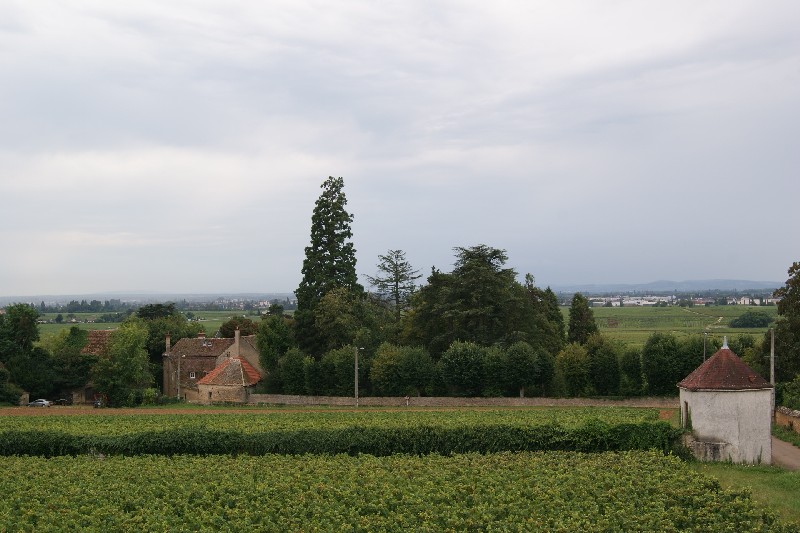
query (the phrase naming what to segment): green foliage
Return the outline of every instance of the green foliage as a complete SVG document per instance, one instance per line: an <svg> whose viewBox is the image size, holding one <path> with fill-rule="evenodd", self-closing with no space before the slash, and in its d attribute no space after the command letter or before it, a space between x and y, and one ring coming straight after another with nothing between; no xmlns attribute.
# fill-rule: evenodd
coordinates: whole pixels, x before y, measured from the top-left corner
<svg viewBox="0 0 800 533"><path fill-rule="evenodd" d="M342 178L329 177L321 186L323 191L316 202L311 221L311 243L305 250L305 257L302 269L302 279L295 293L297 297L297 309L295 316L297 323L297 338L301 348L312 354L322 354L331 343L317 329L315 311L320 300L332 290L338 288L358 295L364 290L357 282L355 249L350 239L352 239L351 223L354 217L345 210L347 202L343 189L344 183Z"/></svg>
<svg viewBox="0 0 800 533"><path fill-rule="evenodd" d="M560 351L556 357L555 363L557 375L562 383L564 393L568 396L581 396L585 394L589 384L588 361L588 354L585 347L575 342L573 342Z"/></svg>
<svg viewBox="0 0 800 533"><path fill-rule="evenodd" d="M266 376L263 382L264 391L268 393L283 393L285 388L283 369L279 362L289 349L296 345L292 332L293 320L276 314L264 317L258 327L256 338L261 366L266 372ZM291 388L294 392L289 394L302 394L298 390L302 390L304 386L297 390L293 384Z"/></svg>
<svg viewBox="0 0 800 533"><path fill-rule="evenodd" d="M416 289L415 280L422 277L406 259L404 250L389 250L385 255L379 255L379 262L377 266L379 273L375 277L365 276L370 284L376 288L379 295L389 300L392 304L396 319L399 320L402 314L408 307L410 297Z"/></svg>
<svg viewBox="0 0 800 533"><path fill-rule="evenodd" d="M4 314L0 314L0 362L6 362L6 357L14 352L30 352L33 348L33 343L39 340L39 332L37 322L39 315L38 311L29 305L20 303L7 306Z"/></svg>
<svg viewBox="0 0 800 533"><path fill-rule="evenodd" d="M588 372L589 382L597 395L615 395L619 393L620 379L619 358L623 349L620 344L596 332L588 338L586 344L588 359Z"/></svg>
<svg viewBox="0 0 800 533"><path fill-rule="evenodd" d="M585 344L588 340L590 336L598 332L598 328L588 301L582 294L576 293L572 299L569 311L569 324L567 338L567 342L574 343Z"/></svg>
<svg viewBox="0 0 800 533"><path fill-rule="evenodd" d="M129 319L112 333L108 357L101 357L94 366L92 376L96 389L107 397L112 406L129 406L137 403L137 396L153 382L149 368L147 352L145 348L148 336L148 330L143 319Z"/></svg>
<svg viewBox="0 0 800 533"><path fill-rule="evenodd" d="M51 355L54 368L54 375L53 390L59 393L62 397L72 390L84 386L89 380L91 369L97 360L97 356L80 353L87 343L88 332L72 325L69 330L61 330L56 336L50 337L47 347Z"/></svg>
<svg viewBox="0 0 800 533"><path fill-rule="evenodd" d="M778 311L780 315L789 319L800 319L800 262L793 262L788 271L789 277L784 286L778 289L774 292L774 296L781 299L778 303Z"/></svg>
<svg viewBox="0 0 800 533"><path fill-rule="evenodd" d="M510 387L519 390L519 397L525 397L525 391L526 387L530 387L540 382L541 372L539 356L530 344L520 341L510 346L506 351L506 358L505 373L507 382Z"/></svg>
<svg viewBox="0 0 800 533"><path fill-rule="evenodd" d="M642 352L642 368L648 392L652 395L676 395L678 391L676 384L686 376L685 364L682 360L676 337L668 334L654 333L648 340Z"/></svg>
<svg viewBox="0 0 800 533"><path fill-rule="evenodd" d="M223 323L220 328L219 332L221 337L226 338L234 338L237 327L240 331L240 335L245 336L255 335L257 331L257 326L255 322L243 316L234 316Z"/></svg>
<svg viewBox="0 0 800 533"><path fill-rule="evenodd" d="M762 311L748 311L729 322L730 327L735 328L761 328L769 326L773 319L771 315Z"/></svg>
<svg viewBox="0 0 800 533"><path fill-rule="evenodd" d="M378 349L370 367L370 379L377 395L388 396L422 395L427 388L434 374L434 363L427 351L419 347L409 347L383 343Z"/></svg>
<svg viewBox="0 0 800 533"><path fill-rule="evenodd" d="M780 384L780 400L779 405L795 410L800 410L800 375L798 375L790 382Z"/></svg>
<svg viewBox="0 0 800 533"><path fill-rule="evenodd" d="M290 348L278 360L278 372L281 378L282 390L285 394L303 395L307 393L306 378L306 366L311 364L311 359L304 354L297 348Z"/></svg>
<svg viewBox="0 0 800 533"><path fill-rule="evenodd" d="M10 373L1 362L0 365L0 404L18 405L20 398L24 391L13 383L10 383Z"/></svg>
<svg viewBox="0 0 800 533"><path fill-rule="evenodd" d="M444 353L438 363L444 383L452 394L458 396L480 396L484 385L486 348L472 342L454 341Z"/></svg>
<svg viewBox="0 0 800 533"><path fill-rule="evenodd" d="M101 461L92 456L50 459L28 457L10 458L4 463L7 474L0 481L0 530L17 531L61 530L84 531L477 531L789 531L772 514L759 508L747 493L722 489L716 479L696 472L676 458L653 452L590 453L554 452L375 457L371 456L321 456L107 457Z"/></svg>
<svg viewBox="0 0 800 533"><path fill-rule="evenodd" d="M565 450L596 451L655 448L665 452L670 450L679 431L658 420L656 410L596 409L509 410L417 412L413 411L385 412L335 412L257 415L156 415L114 416L82 415L10 424L0 420L0 455L28 454L49 456L82 454L92 450L106 454L138 455L143 454L246 454L367 453L375 455L479 452L484 453L530 450Z"/></svg>
<svg viewBox="0 0 800 533"><path fill-rule="evenodd" d="M781 317L775 323L774 329L776 362L775 370L776 382L782 382L792 381L800 372L800 317L795 318ZM769 332L764 334L761 346L761 353L765 366L769 364L771 340Z"/></svg>
<svg viewBox="0 0 800 533"><path fill-rule="evenodd" d="M620 394L624 396L638 396L644 393L641 357L641 352L635 348L627 348L622 351L619 359L620 381Z"/></svg>
<svg viewBox="0 0 800 533"><path fill-rule="evenodd" d="M436 360L455 341L472 342L486 347L498 344L506 346L518 341L525 341L535 347L550 349L559 345L558 326L549 324L549 300L544 300L540 292L533 292L516 281L516 271L503 267L507 259L506 251L483 245L468 248L456 248L456 260L453 272L445 275L434 268L426 283L412 298L412 309L406 317L405 339L407 343L424 345Z"/></svg>

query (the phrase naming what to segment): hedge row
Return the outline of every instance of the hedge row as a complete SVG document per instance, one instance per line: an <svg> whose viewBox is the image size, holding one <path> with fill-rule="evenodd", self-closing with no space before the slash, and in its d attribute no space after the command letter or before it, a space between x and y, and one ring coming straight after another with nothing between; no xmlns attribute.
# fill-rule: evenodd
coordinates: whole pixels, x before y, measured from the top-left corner
<svg viewBox="0 0 800 533"><path fill-rule="evenodd" d="M385 456L395 454L425 455L433 453L447 455L472 452L489 453L508 451L569 451L592 452L657 449L666 453L673 449L680 432L665 422L647 422L613 425L600 421L590 421L580 427L566 428L557 424L530 426L508 425L479 425L456 428L425 426L410 428L353 427L266 431L248 434L235 431L198 428L177 428L161 431L147 431L123 435L71 435L60 431L10 430L0 432L0 456L25 455L46 457L92 453L129 456L146 454L169 455L189 454L193 455L338 454Z"/></svg>

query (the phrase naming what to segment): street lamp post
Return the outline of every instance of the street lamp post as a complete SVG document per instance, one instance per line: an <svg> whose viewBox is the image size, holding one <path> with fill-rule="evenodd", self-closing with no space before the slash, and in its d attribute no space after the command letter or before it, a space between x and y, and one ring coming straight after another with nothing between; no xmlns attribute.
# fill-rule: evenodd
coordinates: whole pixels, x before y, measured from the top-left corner
<svg viewBox="0 0 800 533"><path fill-rule="evenodd" d="M354 352L355 357L354 374L354 388L355 406L359 408L359 370L358 372L359 364L359 350L363 350L363 348L354 347Z"/></svg>
<svg viewBox="0 0 800 533"><path fill-rule="evenodd" d="M707 360L706 359L706 341L708 334L707 332L704 332L703 354L703 361Z"/></svg>

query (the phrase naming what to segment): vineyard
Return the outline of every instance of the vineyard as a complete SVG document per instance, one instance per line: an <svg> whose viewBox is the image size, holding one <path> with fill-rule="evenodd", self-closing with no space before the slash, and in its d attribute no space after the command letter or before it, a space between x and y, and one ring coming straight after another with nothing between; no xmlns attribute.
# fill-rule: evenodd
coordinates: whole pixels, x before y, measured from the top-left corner
<svg viewBox="0 0 800 533"><path fill-rule="evenodd" d="M261 457L197 456L80 457L47 459L27 457L2 458L4 475L0 480L0 530L9 531L178 531L216 530L299 531L724 531L781 531L773 516L757 508L746 493L722 490L714 479L693 472L678 459L655 452L638 452L587 454L572 452L518 453L372 457L368 456L265 456Z"/></svg>
<svg viewBox="0 0 800 533"><path fill-rule="evenodd" d="M518 408L504 409L256 411L245 413L92 414L0 417L0 531L233 531L798 531L741 491L723 489L713 477L700 473L671 453L678 431L660 419L658 409L588 408Z"/></svg>
<svg viewBox="0 0 800 533"><path fill-rule="evenodd" d="M382 456L400 453L412 454L555 450L597 451L643 449L673 450L679 432L658 418L658 410L625 408L585 408L581 409L511 409L501 410L281 412L277 413L170 415L6 417L0 419L0 455L38 455L42 456L77 455L93 452L122 455L237 454L368 454Z"/></svg>

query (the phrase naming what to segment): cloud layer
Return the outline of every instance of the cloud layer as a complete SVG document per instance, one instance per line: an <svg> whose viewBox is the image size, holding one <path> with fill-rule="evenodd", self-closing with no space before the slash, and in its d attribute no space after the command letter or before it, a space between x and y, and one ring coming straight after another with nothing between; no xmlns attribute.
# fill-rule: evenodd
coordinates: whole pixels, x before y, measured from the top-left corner
<svg viewBox="0 0 800 533"><path fill-rule="evenodd" d="M451 268L453 247L484 243L508 250L512 268L534 274L540 284L642 282L658 279L722 278L783 280L789 264L798 258L800 139L800 4L794 1L640 2L337 2L157 2L115 3L88 1L5 3L0 13L0 295L140 290L180 292L292 291L297 285L319 184L329 175L344 176L361 273L373 274L378 254L400 247L420 270Z"/></svg>

